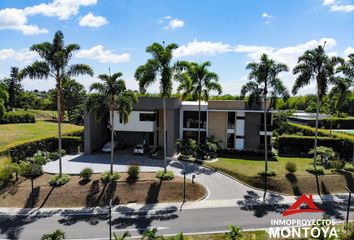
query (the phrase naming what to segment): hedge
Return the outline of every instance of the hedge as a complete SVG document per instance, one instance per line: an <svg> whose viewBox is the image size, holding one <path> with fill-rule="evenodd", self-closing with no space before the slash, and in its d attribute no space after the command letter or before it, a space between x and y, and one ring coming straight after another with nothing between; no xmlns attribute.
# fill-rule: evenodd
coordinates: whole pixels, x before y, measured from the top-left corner
<svg viewBox="0 0 354 240"><path fill-rule="evenodd" d="M332 129L354 129L354 118L335 118L329 119L331 118L325 118L327 119L323 119L319 120L319 127L321 128L330 129L331 127L331 121L332 123ZM315 121L312 121L307 124L310 125L308 126L315 127Z"/></svg>
<svg viewBox="0 0 354 240"><path fill-rule="evenodd" d="M307 156L309 151L314 148L314 136L307 136L287 135L283 135L278 138L279 149L279 154L285 154L297 156ZM318 137L318 146L331 147L334 151L338 153L340 157L349 161L352 159L353 155L354 141L350 139L337 138L325 137Z"/></svg>
<svg viewBox="0 0 354 240"><path fill-rule="evenodd" d="M28 157L32 156L39 150L50 152L57 151L58 147L58 137L48 137L46 138L40 138L29 142L21 143L16 143L12 146L7 148L0 151L0 155L7 155L11 157L14 162L22 160ZM62 148L68 153L77 153L79 147L83 141L81 137L73 136L62 136Z"/></svg>
<svg viewBox="0 0 354 240"><path fill-rule="evenodd" d="M0 124L4 124L19 123L35 123L35 117L33 114L27 113L26 113L9 112L5 113L2 119L0 119Z"/></svg>

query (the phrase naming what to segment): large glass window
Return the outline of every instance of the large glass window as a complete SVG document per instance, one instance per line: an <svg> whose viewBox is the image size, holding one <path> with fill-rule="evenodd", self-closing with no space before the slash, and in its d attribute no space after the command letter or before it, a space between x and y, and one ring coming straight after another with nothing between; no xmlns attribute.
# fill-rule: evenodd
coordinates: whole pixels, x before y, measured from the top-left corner
<svg viewBox="0 0 354 240"><path fill-rule="evenodd" d="M198 111L184 111L183 114L183 127L186 128L198 128ZM200 128L206 128L206 112L202 110L201 115Z"/></svg>
<svg viewBox="0 0 354 240"><path fill-rule="evenodd" d="M185 140L189 139L193 139L197 141L198 139L198 131L183 131L183 139ZM204 142L206 139L206 133L205 131L201 131L200 134L201 142Z"/></svg>
<svg viewBox="0 0 354 240"><path fill-rule="evenodd" d="M263 145L265 144L265 139L264 135L261 135L260 138L260 144ZM269 146L271 142L271 136L267 136L267 142Z"/></svg>
<svg viewBox="0 0 354 240"><path fill-rule="evenodd" d="M228 112L228 129L235 129L235 112Z"/></svg>
<svg viewBox="0 0 354 240"><path fill-rule="evenodd" d="M140 117L139 115L140 121L156 121L156 114L154 113L140 113Z"/></svg>

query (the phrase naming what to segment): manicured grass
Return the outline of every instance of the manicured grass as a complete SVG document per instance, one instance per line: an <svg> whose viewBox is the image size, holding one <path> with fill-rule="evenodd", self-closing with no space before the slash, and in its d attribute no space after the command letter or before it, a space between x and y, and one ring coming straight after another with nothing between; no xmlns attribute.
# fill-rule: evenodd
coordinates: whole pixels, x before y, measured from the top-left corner
<svg viewBox="0 0 354 240"><path fill-rule="evenodd" d="M57 111L43 110L27 109L29 110L20 109L16 109L16 112L23 113L29 113L34 115L36 120L55 120L57 117Z"/></svg>
<svg viewBox="0 0 354 240"><path fill-rule="evenodd" d="M275 161L269 161L269 168L275 170L278 174L274 177L268 177L268 190L274 191L291 195L300 195L304 193L309 194L318 194L319 191L321 194L342 193L346 192L345 187L347 186L354 191L354 177L352 173L343 171L337 172L330 169L325 169L325 175L321 176L318 176L318 187L315 175L307 172L306 169L312 163L312 159L308 158L277 157ZM230 175L247 184L258 188L263 189L264 185L264 179L257 174L259 170L264 169L264 160L261 158L257 158L249 156L243 156L245 157L233 158L220 158L219 161L211 163L203 163L207 166L218 170ZM294 174L290 174L286 171L285 166L288 161L295 162L297 166L297 170Z"/></svg>
<svg viewBox="0 0 354 240"><path fill-rule="evenodd" d="M212 234L194 235L188 235L190 236L185 235L184 238L186 240L223 240L224 238L224 234L220 233L216 234ZM245 238L243 239L256 240L267 240L268 238L268 234L264 231L250 231L248 232L244 231L243 233ZM173 238L166 238L169 240L175 239Z"/></svg>
<svg viewBox="0 0 354 240"><path fill-rule="evenodd" d="M11 144L11 145L15 142L22 143L26 142L40 138L45 137L57 136L57 123L53 122L45 121L40 120L35 123L13 124L6 124L0 125L0 150L5 149ZM63 134L68 134L75 131L82 130L84 127L71 124L64 123L62 126L62 130Z"/></svg>

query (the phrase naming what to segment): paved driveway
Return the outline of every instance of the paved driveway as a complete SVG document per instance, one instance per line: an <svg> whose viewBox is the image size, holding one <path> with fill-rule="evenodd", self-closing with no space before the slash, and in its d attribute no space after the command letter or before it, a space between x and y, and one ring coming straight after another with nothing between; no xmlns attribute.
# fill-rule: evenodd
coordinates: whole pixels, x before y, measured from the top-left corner
<svg viewBox="0 0 354 240"><path fill-rule="evenodd" d="M239 182L220 173L198 165L179 161L169 161L168 170L172 171L179 176L183 176L183 171L186 171L186 175L188 179L191 179L193 174L196 176L195 180L206 187L210 193L206 200L244 199L244 196L250 196L250 192L253 197L262 197L263 192L244 185ZM72 174L78 174L83 168L88 167L92 168L95 173L100 173L104 171L109 171L110 154L98 153L88 155L84 154L72 155L67 155L63 157L63 173ZM128 152L124 152L116 151L114 159L114 171L126 172L130 164L137 163L140 165L141 171L146 172L150 171L155 172L162 169L164 161L162 160L151 159L146 156L141 156L133 155ZM46 164L43 169L48 173L58 173L58 161L54 161Z"/></svg>

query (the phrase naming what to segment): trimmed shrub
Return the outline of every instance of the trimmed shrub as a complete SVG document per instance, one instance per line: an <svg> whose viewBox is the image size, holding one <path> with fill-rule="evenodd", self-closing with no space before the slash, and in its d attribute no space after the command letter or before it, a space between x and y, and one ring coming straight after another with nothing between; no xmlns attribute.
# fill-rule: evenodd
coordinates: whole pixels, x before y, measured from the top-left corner
<svg viewBox="0 0 354 240"><path fill-rule="evenodd" d="M4 124L19 123L35 123L35 116L32 114L28 113L6 112L3 117L0 121L0 124Z"/></svg>
<svg viewBox="0 0 354 240"><path fill-rule="evenodd" d="M344 168L344 170L351 172L354 172L354 166L350 164L347 164Z"/></svg>
<svg viewBox="0 0 354 240"><path fill-rule="evenodd" d="M49 184L53 186L61 186L65 184L70 181L70 176L66 174L63 174L61 178L57 173L56 175L55 175L50 179Z"/></svg>
<svg viewBox="0 0 354 240"><path fill-rule="evenodd" d="M172 171L168 171L165 173L162 169L160 172L159 170L156 174L156 178L159 178L161 180L172 180L174 177L174 173Z"/></svg>
<svg viewBox="0 0 354 240"><path fill-rule="evenodd" d="M321 166L316 166L316 170L315 167L312 165L311 165L307 167L306 170L308 172L314 174L320 175L324 175L324 168Z"/></svg>
<svg viewBox="0 0 354 240"><path fill-rule="evenodd" d="M337 170L340 170L344 168L345 166L345 162L340 160L335 160L331 162L331 166Z"/></svg>
<svg viewBox="0 0 354 240"><path fill-rule="evenodd" d="M82 178L82 179L87 181L91 179L93 172L94 171L90 168L84 168L80 173L80 178Z"/></svg>
<svg viewBox="0 0 354 240"><path fill-rule="evenodd" d="M292 162L287 162L285 166L285 168L289 173L293 173L297 171L297 167L296 163Z"/></svg>
<svg viewBox="0 0 354 240"><path fill-rule="evenodd" d="M268 170L266 174L264 169L261 170L259 170L257 174L261 176L265 176L272 177L277 175L277 172L275 170L269 169Z"/></svg>
<svg viewBox="0 0 354 240"><path fill-rule="evenodd" d="M13 173L13 168L11 167L12 163L10 158L6 157L0 157L0 186L6 185L11 178Z"/></svg>
<svg viewBox="0 0 354 240"><path fill-rule="evenodd" d="M113 172L113 174L111 174L108 170L107 172L103 172L100 179L103 183L107 183L118 180L120 178L120 174L117 172Z"/></svg>
<svg viewBox="0 0 354 240"><path fill-rule="evenodd" d="M139 177L138 176L140 172L140 166L138 165L131 165L130 167L129 165L128 172L129 178L135 179Z"/></svg>
<svg viewBox="0 0 354 240"><path fill-rule="evenodd" d="M58 138L54 137L47 138L41 138L34 140L30 142L20 143L15 142L13 146L5 149L0 149L0 155L10 155L13 161L15 162L23 160L27 157L33 156L38 150L50 152L55 152L58 148ZM62 139L62 147L65 152L70 153L76 153L82 141L81 137L69 136L64 136ZM56 156L54 153L52 157Z"/></svg>

